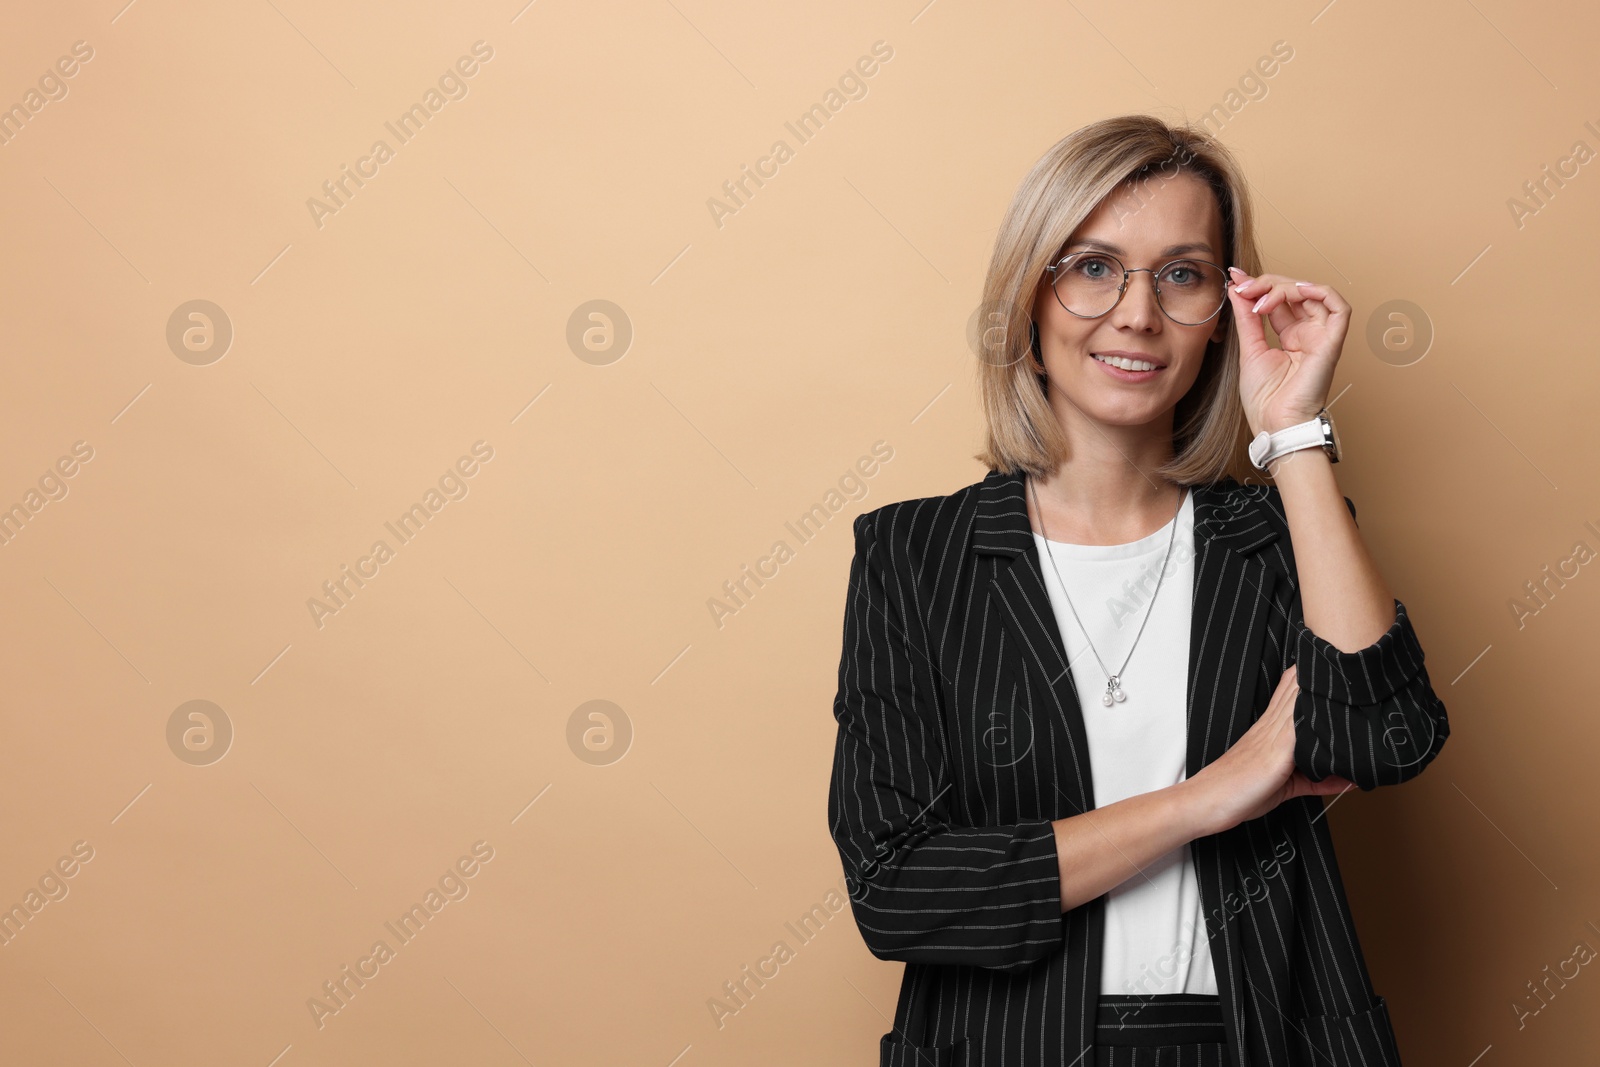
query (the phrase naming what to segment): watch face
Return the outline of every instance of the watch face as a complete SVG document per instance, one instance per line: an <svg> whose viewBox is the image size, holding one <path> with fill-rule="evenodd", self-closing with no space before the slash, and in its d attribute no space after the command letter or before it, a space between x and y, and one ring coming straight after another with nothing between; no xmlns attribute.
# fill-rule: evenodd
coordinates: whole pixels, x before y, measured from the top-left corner
<svg viewBox="0 0 1600 1067"><path fill-rule="evenodd" d="M1336 461L1341 454L1341 449L1337 430L1331 418L1324 412L1321 417L1328 431L1328 435L1332 441L1332 456Z"/></svg>

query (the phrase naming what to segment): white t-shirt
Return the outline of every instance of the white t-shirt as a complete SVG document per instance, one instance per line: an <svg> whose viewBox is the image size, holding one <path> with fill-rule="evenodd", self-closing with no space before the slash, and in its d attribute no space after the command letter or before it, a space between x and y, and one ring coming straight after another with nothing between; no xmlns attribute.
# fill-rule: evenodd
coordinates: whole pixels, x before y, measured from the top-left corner
<svg viewBox="0 0 1600 1067"><path fill-rule="evenodd" d="M1087 734L1096 804L1101 806L1178 783L1186 778L1186 710L1195 553L1192 492L1187 494L1176 520L1139 541L1108 547L1049 542L1054 568L1042 536L1034 534L1046 584L1074 678ZM1155 860L1108 893L1100 992L1105 994L1218 993L1190 848L1186 843ZM1134 653L1120 673L1126 700L1103 706L1107 672L1117 672L1133 647ZM1064 601L1056 570L1066 584L1077 619ZM1172 543L1166 574L1155 588L1170 538ZM1099 660L1086 642L1078 620L1088 629Z"/></svg>

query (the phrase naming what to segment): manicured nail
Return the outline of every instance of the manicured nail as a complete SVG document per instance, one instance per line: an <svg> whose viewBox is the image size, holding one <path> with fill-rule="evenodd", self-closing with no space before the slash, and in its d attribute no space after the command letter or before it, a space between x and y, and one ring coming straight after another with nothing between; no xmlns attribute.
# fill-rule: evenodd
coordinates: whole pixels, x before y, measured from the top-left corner
<svg viewBox="0 0 1600 1067"><path fill-rule="evenodd" d="M1230 266L1226 269L1232 274L1236 274L1242 277L1247 275L1235 266Z"/></svg>
<svg viewBox="0 0 1600 1067"><path fill-rule="evenodd" d="M1270 293L1259 299L1256 304L1252 308L1252 312L1259 312L1270 295Z"/></svg>
<svg viewBox="0 0 1600 1067"><path fill-rule="evenodd" d="M1243 289L1247 287L1251 282L1246 282L1238 285L1233 288L1236 293L1242 293Z"/></svg>
<svg viewBox="0 0 1600 1067"><path fill-rule="evenodd" d="M1299 287L1312 286L1316 283L1312 283L1304 281L1298 281L1294 284Z"/></svg>

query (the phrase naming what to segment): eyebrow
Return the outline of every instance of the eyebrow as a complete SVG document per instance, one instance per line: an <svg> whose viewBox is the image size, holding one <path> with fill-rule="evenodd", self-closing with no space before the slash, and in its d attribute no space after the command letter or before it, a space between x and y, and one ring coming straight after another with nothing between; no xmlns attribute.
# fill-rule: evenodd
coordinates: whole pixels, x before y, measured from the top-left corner
<svg viewBox="0 0 1600 1067"><path fill-rule="evenodd" d="M1127 255L1126 251L1111 243L1093 239L1085 239L1069 243L1064 250L1079 247L1106 252L1115 255L1123 256ZM1214 255L1214 251L1208 243L1199 242L1197 243L1187 243L1170 246L1160 254L1164 256L1171 256L1193 251L1203 251Z"/></svg>

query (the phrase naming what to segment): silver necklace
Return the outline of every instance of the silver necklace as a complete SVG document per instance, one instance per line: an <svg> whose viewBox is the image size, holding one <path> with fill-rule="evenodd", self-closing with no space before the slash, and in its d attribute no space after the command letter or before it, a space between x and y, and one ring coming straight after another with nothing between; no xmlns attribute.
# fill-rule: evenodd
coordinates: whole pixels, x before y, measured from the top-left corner
<svg viewBox="0 0 1600 1067"><path fill-rule="evenodd" d="M1109 707L1115 702L1125 701L1126 695L1121 685L1121 672L1127 665L1153 609L1154 602L1159 591L1174 542L1177 526L1177 517L1188 494L1186 487L1180 498L1174 517L1168 546L1158 578L1156 589L1152 595L1143 621L1125 660L1117 673L1110 673L1106 668L1073 606L1055 561L1048 536L1044 526L1044 516L1036 485L1030 476L1028 480L1040 522L1040 533L1045 542L1046 552L1061 589L1074 618L1107 678L1107 687L1101 698L1101 704Z"/></svg>

